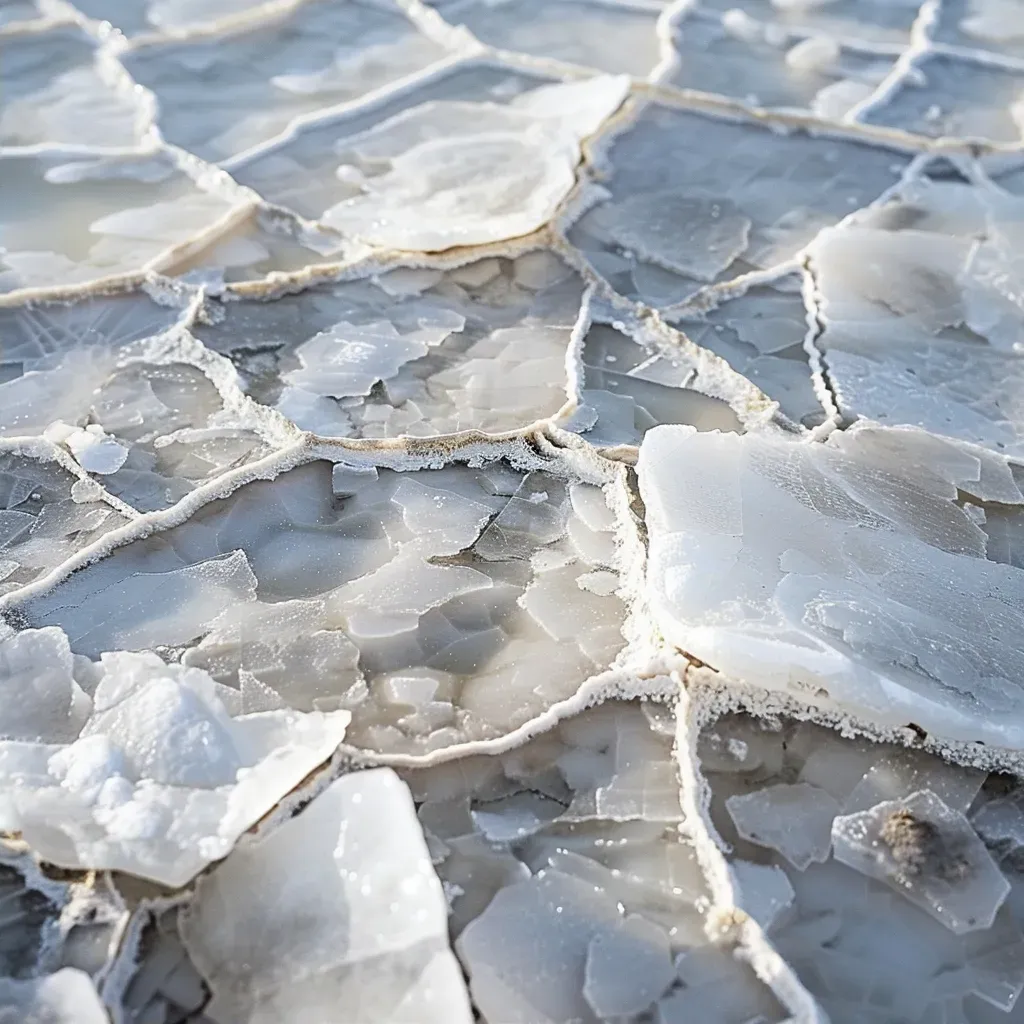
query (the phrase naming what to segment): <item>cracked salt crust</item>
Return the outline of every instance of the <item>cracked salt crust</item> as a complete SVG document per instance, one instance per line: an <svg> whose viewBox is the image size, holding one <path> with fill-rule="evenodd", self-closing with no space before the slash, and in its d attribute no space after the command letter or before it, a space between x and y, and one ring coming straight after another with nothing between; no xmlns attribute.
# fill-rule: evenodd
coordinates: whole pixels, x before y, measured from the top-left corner
<svg viewBox="0 0 1024 1024"><path fill-rule="evenodd" d="M1024 563L1018 388L1022 307L1018 256L1021 51L1008 1L673 4L644 0L218 1L40 3L0 12L0 163L10 201L0 215L0 895L0 1019L179 1022L333 1021L341 999L358 1020L697 1021L1012 1021L1019 1018L1021 793L1021 579Z"/></svg>

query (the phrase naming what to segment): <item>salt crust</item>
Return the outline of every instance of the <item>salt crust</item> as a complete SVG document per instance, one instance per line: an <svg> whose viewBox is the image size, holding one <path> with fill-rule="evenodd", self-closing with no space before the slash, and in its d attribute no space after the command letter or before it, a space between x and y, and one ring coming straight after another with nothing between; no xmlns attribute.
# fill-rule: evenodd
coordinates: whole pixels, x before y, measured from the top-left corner
<svg viewBox="0 0 1024 1024"><path fill-rule="evenodd" d="M1007 0L915 4L480 0L318 2L80 0L75 6L10 2L0 14L0 171L12 200L0 217L0 892L0 1020L200 1022L354 1019L524 1021L989 1021L1019 1018L1021 795L1003 771L1022 763L1020 402L1021 41Z"/></svg>

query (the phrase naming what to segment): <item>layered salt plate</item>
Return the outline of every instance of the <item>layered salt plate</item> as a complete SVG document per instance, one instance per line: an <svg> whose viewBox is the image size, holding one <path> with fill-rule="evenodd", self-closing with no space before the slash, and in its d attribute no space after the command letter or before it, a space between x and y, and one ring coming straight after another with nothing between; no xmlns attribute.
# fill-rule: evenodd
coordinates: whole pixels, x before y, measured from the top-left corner
<svg viewBox="0 0 1024 1024"><path fill-rule="evenodd" d="M6 0L0 21L0 1022L63 1024L782 1024L992 1024L1024 1019L1024 446L1024 6L1017 0L705 0L270 0Z"/></svg>

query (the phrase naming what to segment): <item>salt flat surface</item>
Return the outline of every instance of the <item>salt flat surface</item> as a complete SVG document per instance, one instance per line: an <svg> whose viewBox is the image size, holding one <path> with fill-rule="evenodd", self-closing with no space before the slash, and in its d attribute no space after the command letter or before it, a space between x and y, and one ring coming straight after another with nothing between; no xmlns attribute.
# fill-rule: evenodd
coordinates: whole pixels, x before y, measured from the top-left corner
<svg viewBox="0 0 1024 1024"><path fill-rule="evenodd" d="M1018 0L138 0L8 0L0 15L0 1024L989 1024L1024 1020L1024 257L1024 5Z"/></svg>

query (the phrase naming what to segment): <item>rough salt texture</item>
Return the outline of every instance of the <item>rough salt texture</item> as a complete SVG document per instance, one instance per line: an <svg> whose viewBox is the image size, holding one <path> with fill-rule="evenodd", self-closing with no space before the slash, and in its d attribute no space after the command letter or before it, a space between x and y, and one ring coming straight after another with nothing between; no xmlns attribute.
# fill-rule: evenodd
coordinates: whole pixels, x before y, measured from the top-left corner
<svg viewBox="0 0 1024 1024"><path fill-rule="evenodd" d="M0 817L0 1024L277 1024L281 1021L520 1024L984 1024L1024 1020L1024 798L1017 777L1024 762L1024 262L1024 8L1019 0L273 0L11 0L0 5Z"/></svg>

